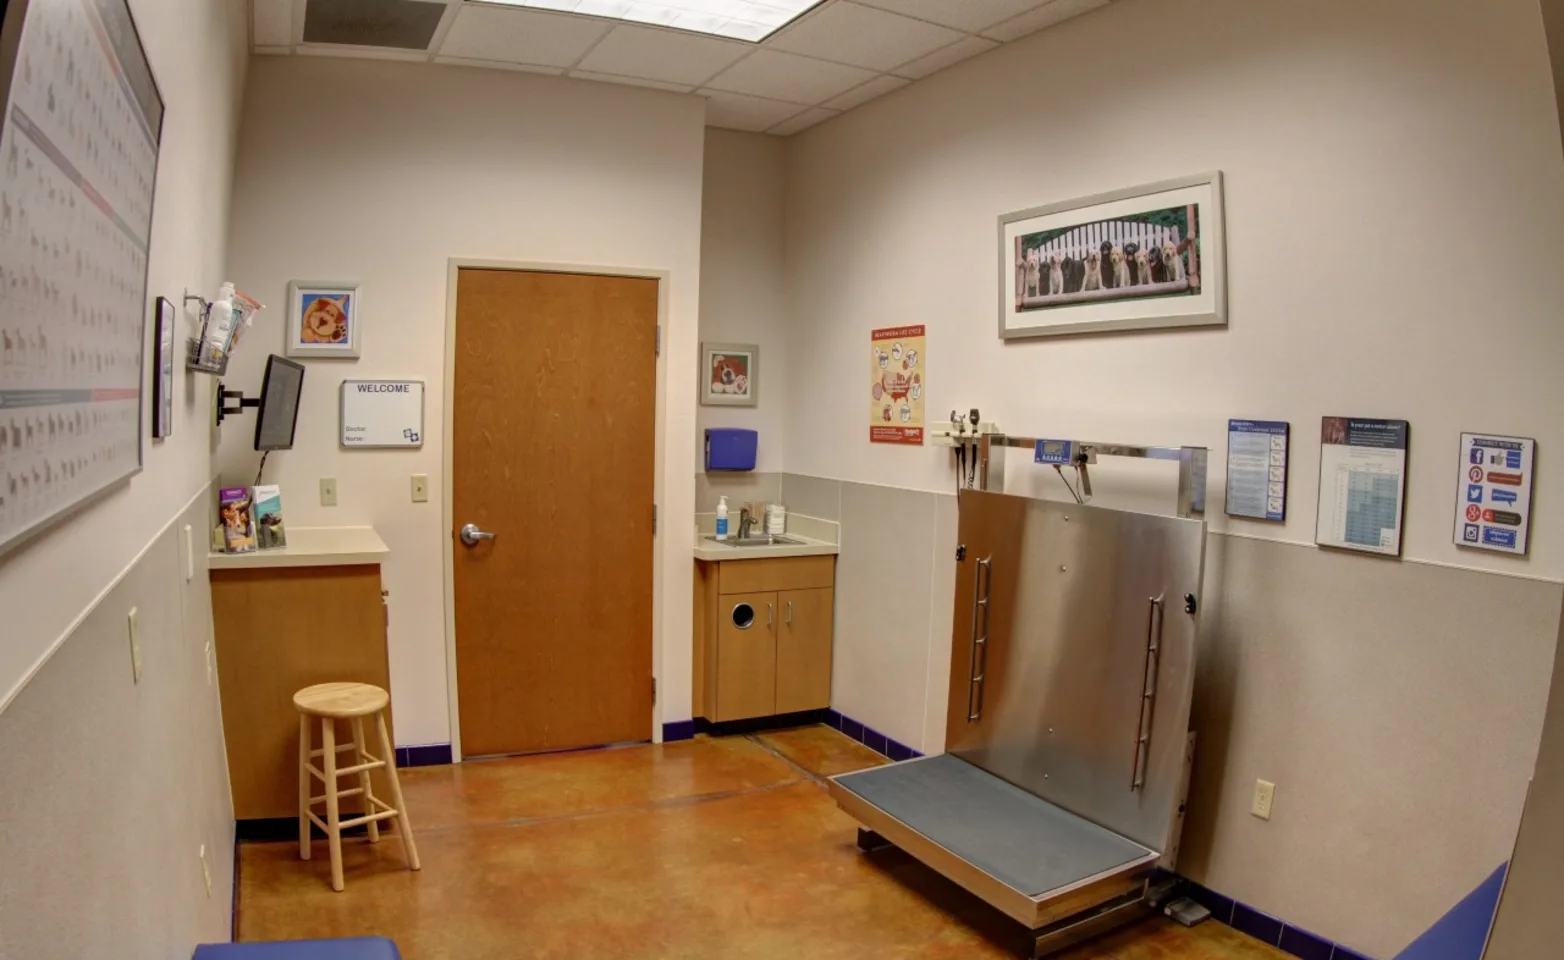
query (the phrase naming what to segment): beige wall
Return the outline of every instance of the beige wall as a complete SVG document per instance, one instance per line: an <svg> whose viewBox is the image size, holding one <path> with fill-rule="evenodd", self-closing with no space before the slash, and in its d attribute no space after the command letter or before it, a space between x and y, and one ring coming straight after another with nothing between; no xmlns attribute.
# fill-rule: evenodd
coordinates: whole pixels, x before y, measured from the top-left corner
<svg viewBox="0 0 1564 960"><path fill-rule="evenodd" d="M1564 939L1564 913L1559 910L1558 864L1564 857L1564 629L1561 629L1554 667L1549 705L1530 791L1486 957L1490 960L1529 960L1550 955Z"/></svg>
<svg viewBox="0 0 1564 960"><path fill-rule="evenodd" d="M664 648L658 665L661 720L689 717L690 607L696 358L700 266L703 106L698 98L512 72L366 61L261 57L252 63L237 175L229 272L241 287L269 304L229 370L233 387L257 391L266 355L282 348L287 283L292 279L361 281L364 328L361 359L356 362L309 360L296 446L269 459L267 479L282 485L291 525L371 524L392 550L382 574L391 596L390 657L398 736L406 743L449 742L442 552L450 542L441 520L445 327L449 257L660 269L672 273L663 342L658 495L662 511L658 624ZM406 378L426 381L425 442L421 450L342 451L338 444L338 387L343 378ZM222 438L220 465L224 479L248 484L254 478L253 420L246 416ZM338 507L318 506L318 480L338 479ZM429 475L430 502L410 502L410 475Z"/></svg>
<svg viewBox="0 0 1564 960"><path fill-rule="evenodd" d="M231 924L234 830L215 673L208 670L212 623L202 531L211 515L210 488L203 486L88 611L0 717L0 861L0 958L185 958L197 943L227 941ZM133 680L126 637L127 613L136 609L144 668L139 683ZM195 536L188 579L184 544L187 525ZM200 857L204 849L212 884L207 890Z"/></svg>
<svg viewBox="0 0 1564 960"><path fill-rule="evenodd" d="M233 157L246 59L247 26L242 5L191 0L133 0L131 7L166 105L149 254L147 312L158 295L178 302L184 290L213 294L222 280ZM203 375L176 373L174 387L174 431L169 439L150 440L151 379L153 364L147 361L143 409L144 469L138 476L101 496L93 505L0 560L0 610L6 611L4 637L0 644L0 710L12 698L83 612L209 477L211 379ZM150 358L153 330L149 323L144 342ZM182 317L179 338L195 332Z"/></svg>
<svg viewBox="0 0 1564 960"><path fill-rule="evenodd" d="M797 136L789 142L785 215L789 372L783 500L804 488L794 476L838 479L843 543L834 706L902 741L937 749L949 612L907 603L876 619L862 607L942 584L939 500L955 485L949 451L872 446L863 438L861 356L870 328L927 322L930 412L977 406L1011 432L1212 447L1210 565L1197 722L1203 742L1183 868L1216 889L1374 955L1392 955L1507 858L1538 741L1557 631L1564 528L1550 520L1564 496L1564 474L1546 476L1537 492L1531 557L1521 560L1462 550L1451 542L1458 432L1489 429L1536 437L1544 451L1564 444L1564 379L1551 262L1564 243L1564 167L1548 59L1533 0L1282 4L1221 0L1126 0L972 60ZM1001 343L996 336L996 216L1010 210L1210 169L1226 172L1230 326L1223 330ZM1405 558L1398 563L1312 547L1318 464L1314 425L1327 413L1403 417L1413 421ZM1230 416L1289 420L1295 429L1288 523L1260 525L1223 516L1225 424ZM1101 466L1095 476L1098 504L1167 511L1173 503L1171 471ZM1013 462L1009 490L1063 497L1053 476ZM1280 784L1271 822L1248 817L1248 794L1259 777ZM866 536L872 560L859 569L849 555Z"/></svg>
<svg viewBox="0 0 1564 960"><path fill-rule="evenodd" d="M211 378L181 374L175 377L174 435L146 443L145 471L92 506L0 561L0 609L6 612L0 651L0 897L0 957L188 957L196 943L228 939L231 917L233 825L216 688L206 671L212 624L202 531L209 518ZM246 5L192 0L132 0L131 7L166 104L150 250L148 304L159 294L177 301L183 290L213 292L222 279L233 156L246 60ZM127 615L136 608L144 668L139 684L133 679L127 640ZM213 883L208 892L198 856L204 846ZM186 526L191 534L190 578L183 552Z"/></svg>
<svg viewBox="0 0 1564 960"><path fill-rule="evenodd" d="M775 472L782 468L784 411L788 402L786 370L786 310L782 252L784 175L784 141L777 137L711 128L706 131L702 208L700 329L702 341L752 343L761 347L761 390L756 408L700 406L695 469L703 469L703 436L708 427L737 427L758 430L760 437L756 471ZM716 504L697 497L696 512L712 512Z"/></svg>

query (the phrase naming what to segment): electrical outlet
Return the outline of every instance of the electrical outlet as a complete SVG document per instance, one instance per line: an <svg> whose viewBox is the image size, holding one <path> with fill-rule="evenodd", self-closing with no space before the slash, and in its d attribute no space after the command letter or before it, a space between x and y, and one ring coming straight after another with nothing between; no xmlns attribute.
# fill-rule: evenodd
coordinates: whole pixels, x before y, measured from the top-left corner
<svg viewBox="0 0 1564 960"><path fill-rule="evenodd" d="M198 855L200 863L207 896L209 900L213 893L213 882L209 863L206 854L206 847L203 843L199 848Z"/></svg>
<svg viewBox="0 0 1564 960"><path fill-rule="evenodd" d="M1251 812L1253 816L1270 821L1276 788L1275 784L1264 780L1256 780Z"/></svg>
<svg viewBox="0 0 1564 960"><path fill-rule="evenodd" d="M411 496L412 502L427 502L428 498L428 476L425 474L417 474L412 476L411 481Z"/></svg>
<svg viewBox="0 0 1564 960"><path fill-rule="evenodd" d="M128 626L132 666L133 670L133 682L139 683L142 673L143 663L139 639L138 608L132 607L128 614Z"/></svg>
<svg viewBox="0 0 1564 960"><path fill-rule="evenodd" d="M319 483L320 489L320 505L324 507L333 507L337 505L337 483L335 478L322 478Z"/></svg>

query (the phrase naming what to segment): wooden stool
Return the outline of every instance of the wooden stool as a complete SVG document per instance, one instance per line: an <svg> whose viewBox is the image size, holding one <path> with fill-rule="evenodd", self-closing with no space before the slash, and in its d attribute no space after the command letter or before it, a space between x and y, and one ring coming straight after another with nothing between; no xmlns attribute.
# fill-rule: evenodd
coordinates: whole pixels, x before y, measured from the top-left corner
<svg viewBox="0 0 1564 960"><path fill-rule="evenodd" d="M396 818L409 867L416 872L421 867L400 786L384 713L390 698L384 689L369 684L340 682L315 685L296 692L293 703L300 714L299 834L301 859L310 860L310 823L320 827L328 837L333 890L344 890L341 850L341 829L366 823L371 844L379 842L379 821ZM385 768L393 803L389 805L372 794L370 770ZM364 814L345 821L340 820L339 799L356 795L363 796ZM373 714L383 759L374 756L366 750L363 719ZM352 743L336 745L336 720L350 720L352 729ZM321 718L322 749L311 749L310 718ZM337 789L337 777L357 773L360 786L344 791ZM354 764L339 768L336 755L345 749L354 751ZM312 796L312 777L323 781L324 796ZM327 812L324 822L313 812L312 805L324 801ZM321 757L319 769L310 760Z"/></svg>

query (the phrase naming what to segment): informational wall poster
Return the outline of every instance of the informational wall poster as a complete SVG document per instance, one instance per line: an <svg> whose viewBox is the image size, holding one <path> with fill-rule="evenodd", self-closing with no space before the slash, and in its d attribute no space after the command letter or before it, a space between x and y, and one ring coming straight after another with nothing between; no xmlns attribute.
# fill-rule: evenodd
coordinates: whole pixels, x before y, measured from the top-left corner
<svg viewBox="0 0 1564 960"><path fill-rule="evenodd" d="M1401 551L1409 425L1407 421L1325 416L1322 420L1319 494L1316 542L1323 545L1398 557Z"/></svg>
<svg viewBox="0 0 1564 960"><path fill-rule="evenodd" d="M1287 422L1229 420L1226 499L1226 513L1231 516L1279 522L1285 520L1286 494L1290 428Z"/></svg>
<svg viewBox="0 0 1564 960"><path fill-rule="evenodd" d="M1528 550L1535 443L1534 439L1463 433L1461 438L1459 470L1454 539L1456 544L1524 556Z"/></svg>
<svg viewBox="0 0 1564 960"><path fill-rule="evenodd" d="M919 325L873 330L871 334L870 378L870 442L922 445L925 437L924 401L926 386L924 377L926 326Z"/></svg>

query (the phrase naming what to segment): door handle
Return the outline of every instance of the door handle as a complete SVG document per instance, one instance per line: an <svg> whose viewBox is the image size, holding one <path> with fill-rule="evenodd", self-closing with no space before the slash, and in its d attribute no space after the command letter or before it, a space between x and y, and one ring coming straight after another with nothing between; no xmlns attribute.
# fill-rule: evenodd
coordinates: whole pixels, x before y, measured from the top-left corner
<svg viewBox="0 0 1564 960"><path fill-rule="evenodd" d="M767 603L768 613L768 626L772 625L774 621L774 607L773 603L769 602Z"/></svg>
<svg viewBox="0 0 1564 960"><path fill-rule="evenodd" d="M786 604L785 624L791 625L793 618L793 601L789 600Z"/></svg>
<svg viewBox="0 0 1564 960"><path fill-rule="evenodd" d="M468 523L460 529L459 536L462 543L470 548L482 541L496 539L496 534L492 532L486 532L480 529L476 524Z"/></svg>

